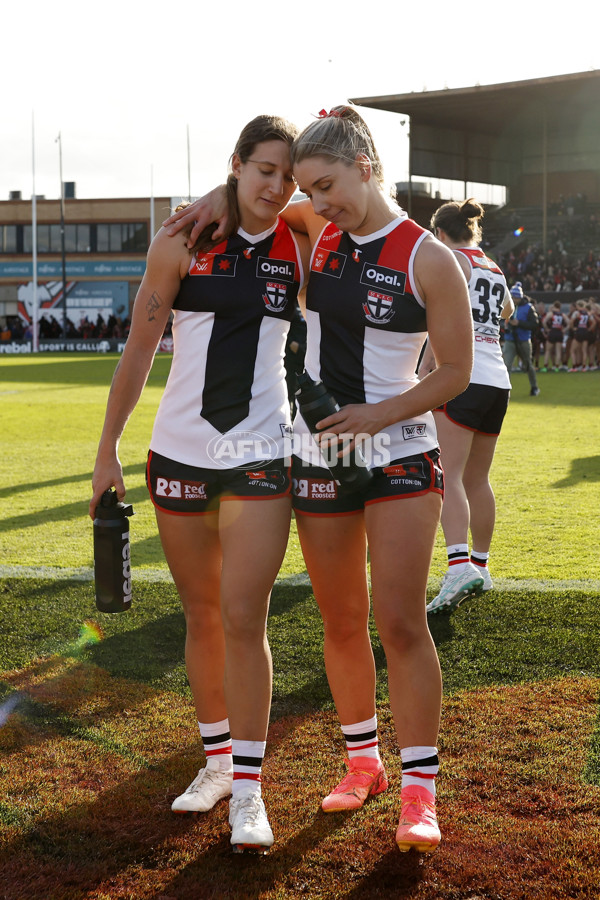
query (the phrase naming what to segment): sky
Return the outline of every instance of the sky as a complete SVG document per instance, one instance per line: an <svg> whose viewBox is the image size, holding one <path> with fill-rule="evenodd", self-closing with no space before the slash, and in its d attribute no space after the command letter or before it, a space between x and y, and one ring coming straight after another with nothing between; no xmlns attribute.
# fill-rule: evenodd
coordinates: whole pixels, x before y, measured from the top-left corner
<svg viewBox="0 0 600 900"><path fill-rule="evenodd" d="M458 88L582 72L600 67L600 43L588 0L572 0L559 17L538 0L457 6L448 2L408 3L398 0L343 0L338 4L315 0L289 4L283 0L186 4L151 0L107 0L94 6L77 0L11 3L2 13L3 46L0 61L3 88L0 110L0 200L8 199L10 191L20 190L25 200L35 193L51 199L60 196L59 132L61 137L63 181L74 181L78 198L199 196L226 177L228 161L242 126L259 113L277 113L304 127L322 109L358 97ZM397 114L365 109L363 114L372 130L390 182L407 180L407 126Z"/></svg>

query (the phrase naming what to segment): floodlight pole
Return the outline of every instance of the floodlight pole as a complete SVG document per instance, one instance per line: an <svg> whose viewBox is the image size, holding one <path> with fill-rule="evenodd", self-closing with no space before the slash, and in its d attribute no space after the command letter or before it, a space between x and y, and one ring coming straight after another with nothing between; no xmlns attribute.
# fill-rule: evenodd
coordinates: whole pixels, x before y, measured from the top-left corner
<svg viewBox="0 0 600 900"><path fill-rule="evenodd" d="M548 153L547 127L547 110L544 106L543 113L542 148L542 246L544 257L547 249L547 233L548 191L547 187L548 173L547 155Z"/></svg>
<svg viewBox="0 0 600 900"><path fill-rule="evenodd" d="M400 125L403 129L408 120L408 127L406 133L408 144L408 174L407 197L407 212L409 217L412 217L412 145L411 132L410 119L405 119L400 121Z"/></svg>
<svg viewBox="0 0 600 900"><path fill-rule="evenodd" d="M57 140L59 147L60 192L60 221L61 243L62 278L63 294L63 320L62 324L63 338L66 339L67 335L66 321L67 317L67 293L66 270L65 230L64 199L64 189L62 159L62 144L61 133L59 132Z"/></svg>

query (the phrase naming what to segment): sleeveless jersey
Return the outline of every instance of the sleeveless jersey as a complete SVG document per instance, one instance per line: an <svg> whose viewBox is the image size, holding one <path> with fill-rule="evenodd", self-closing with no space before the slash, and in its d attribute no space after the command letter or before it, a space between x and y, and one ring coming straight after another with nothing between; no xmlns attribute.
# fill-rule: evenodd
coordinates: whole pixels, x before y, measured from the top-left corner
<svg viewBox="0 0 600 900"><path fill-rule="evenodd" d="M174 303L173 334L174 354L170 373L154 424L151 449L176 461L203 468L234 468L247 462L284 457L291 426L284 365L285 341L304 277L300 253L295 238L282 219L274 227L254 237L240 230L211 251L194 256Z"/></svg>
<svg viewBox="0 0 600 900"><path fill-rule="evenodd" d="M576 319L575 327L579 330L588 330L591 316L586 312L579 312Z"/></svg>
<svg viewBox="0 0 600 900"><path fill-rule="evenodd" d="M358 236L343 232L331 222L324 228L313 251L306 306L307 346L305 366L312 378L321 380L341 406L352 403L375 403L400 394L418 382L416 369L420 352L426 338L425 304L415 288L413 270L416 251L428 233L403 213L378 232L365 236ZM419 417L394 424L373 439L373 446L384 449L390 460L416 455L434 449L438 444L432 412ZM303 439L297 452L306 463L323 466L324 462L315 442ZM309 433L304 421L299 414L295 421L295 438ZM372 456L373 465L382 465Z"/></svg>
<svg viewBox="0 0 600 900"><path fill-rule="evenodd" d="M566 327L567 323L565 316L561 313L556 313L552 312L549 327L553 330L558 330L562 331Z"/></svg>
<svg viewBox="0 0 600 900"><path fill-rule="evenodd" d="M501 312L508 289L504 275L498 266L482 252L481 248L461 248L457 250L466 258L471 270L468 285L474 328L474 363L470 383L480 384L507 389L511 387L509 375L502 356L499 340Z"/></svg>

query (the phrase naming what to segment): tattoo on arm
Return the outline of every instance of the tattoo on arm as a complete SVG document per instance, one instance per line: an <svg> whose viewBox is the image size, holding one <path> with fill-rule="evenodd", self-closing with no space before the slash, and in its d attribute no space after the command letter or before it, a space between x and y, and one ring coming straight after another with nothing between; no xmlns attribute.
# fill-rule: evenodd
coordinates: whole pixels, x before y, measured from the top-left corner
<svg viewBox="0 0 600 900"><path fill-rule="evenodd" d="M146 308L148 316L148 321L154 321L156 313L162 305L163 301L157 291L153 292L146 305Z"/></svg>

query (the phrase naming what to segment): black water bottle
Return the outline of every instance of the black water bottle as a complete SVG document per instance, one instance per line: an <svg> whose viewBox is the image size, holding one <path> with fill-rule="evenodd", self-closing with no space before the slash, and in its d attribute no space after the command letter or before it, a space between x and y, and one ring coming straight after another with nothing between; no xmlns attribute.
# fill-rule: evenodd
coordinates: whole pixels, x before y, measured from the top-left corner
<svg viewBox="0 0 600 900"><path fill-rule="evenodd" d="M128 517L134 514L132 506L118 501L116 490L107 490L103 494L96 510L96 517L93 524L94 542L94 563L96 607L99 611L108 613L124 611L130 608L132 597L131 560Z"/></svg>
<svg viewBox="0 0 600 900"><path fill-rule="evenodd" d="M317 435L319 431L316 426L318 422L337 412L340 408L335 398L331 395L322 382L313 380L305 370L297 376L298 388L296 395L299 411L307 425L313 435ZM374 477L368 468L360 447L356 447L351 453L339 458L333 455L328 466L335 481L343 492L352 492L366 488ZM333 447L330 452L336 454Z"/></svg>

